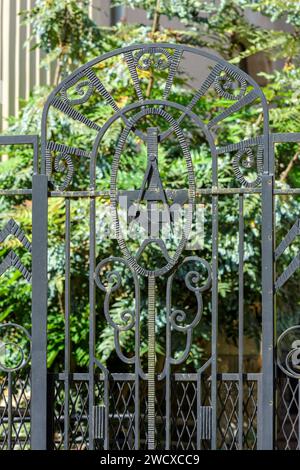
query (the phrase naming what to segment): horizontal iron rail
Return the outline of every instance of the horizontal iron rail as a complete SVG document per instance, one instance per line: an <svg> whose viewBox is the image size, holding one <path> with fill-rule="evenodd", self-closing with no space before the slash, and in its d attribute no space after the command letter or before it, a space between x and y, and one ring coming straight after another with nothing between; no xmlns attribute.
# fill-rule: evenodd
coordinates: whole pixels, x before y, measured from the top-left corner
<svg viewBox="0 0 300 470"><path fill-rule="evenodd" d="M11 189L7 190L0 190L0 195L3 196L9 196L26 195L32 195L32 189Z"/></svg>
<svg viewBox="0 0 300 470"><path fill-rule="evenodd" d="M202 195L221 194L219 195L228 194L261 194L261 188L229 188L215 187L213 188L201 188L197 189L195 193L196 197ZM95 197L99 197L110 198L110 191L108 190L91 191L85 190L80 191L50 191L48 196L55 197ZM127 196L134 197L139 195L139 191L119 191L117 196ZM184 192L181 190L164 190L168 198L171 198L179 193Z"/></svg>
<svg viewBox="0 0 300 470"><path fill-rule="evenodd" d="M134 381L136 376L134 373L113 373L109 375L113 380L118 381ZM176 381L197 381L198 375L194 373L189 374L177 373L173 376ZM239 381L239 373L218 373L217 376L218 380L231 381ZM69 373L70 380L77 381L89 381L89 373ZM262 373L244 373L243 375L244 379L248 380L259 381ZM62 372L63 373L49 373L54 380L64 381L66 375ZM101 374L96 377L100 380L104 380L104 376L105 375Z"/></svg>
<svg viewBox="0 0 300 470"><path fill-rule="evenodd" d="M14 416L13 419L14 423L30 423L31 418L29 413L24 417L20 417ZM3 416L2 418L1 416L1 424L3 423L7 423L9 422L9 418L7 416ZM16 408L15 410L17 410Z"/></svg>
<svg viewBox="0 0 300 470"><path fill-rule="evenodd" d="M5 135L0 136L0 145L37 145L38 143L38 136L36 135L9 135L11 136L6 135Z"/></svg>
<svg viewBox="0 0 300 470"><path fill-rule="evenodd" d="M196 196L207 195L212 195L216 194L220 195L241 194L261 194L261 189L257 188L217 188L213 189L209 188L204 188L196 191ZM85 191L49 191L48 196L51 197L64 198L97 197L111 198L110 197L109 191ZM1 190L0 188L0 196L32 195L32 189L11 189ZM273 191L273 195L300 195L300 188L290 188L280 189L278 188ZM176 190L166 191L167 196L171 198L176 194ZM121 196L126 195L126 192L122 193L120 190L119 195Z"/></svg>
<svg viewBox="0 0 300 470"><path fill-rule="evenodd" d="M261 188L215 188L203 188L196 190L196 196L207 195L214 195L247 194L261 194ZM66 197L70 198L87 197L102 197L109 198L110 194L108 190L101 191L68 191L64 192L60 191L50 191L48 196L55 197ZM288 195L290 194L295 195L300 194L300 188L283 188L285 189L277 188L279 189L274 189L273 194L278 195ZM177 190L166 190L166 196L172 198L177 192ZM120 191L118 196L124 196L129 193L125 191L124 192ZM133 192L131 192L131 196L133 196Z"/></svg>
<svg viewBox="0 0 300 470"><path fill-rule="evenodd" d="M300 133L274 133L272 134L271 135L271 141L274 143L290 143L294 142L295 143L300 142Z"/></svg>

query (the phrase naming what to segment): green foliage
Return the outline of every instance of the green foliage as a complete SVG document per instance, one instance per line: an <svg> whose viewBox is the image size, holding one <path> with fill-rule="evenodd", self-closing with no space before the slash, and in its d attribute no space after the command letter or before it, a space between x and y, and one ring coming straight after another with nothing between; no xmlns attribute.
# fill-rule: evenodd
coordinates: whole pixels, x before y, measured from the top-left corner
<svg viewBox="0 0 300 470"><path fill-rule="evenodd" d="M37 45L47 54L43 65L48 66L54 59L58 59L56 82L89 59L120 46L137 42L168 41L212 48L229 61L243 65L243 59L262 51L272 58L287 58L284 70L264 75L268 82L264 89L270 108L271 129L276 132L299 131L299 69L294 55L299 47L297 9L289 2L258 2L247 5L245 1L206 2L195 0L139 0L115 1L115 5L124 4L136 8L144 8L152 20L152 26L120 24L111 28L98 27L87 16L87 3L70 0L38 0L34 8L22 16L33 25L33 35L39 35ZM86 369L88 363L89 319L88 277L89 267L88 203L74 200L71 205L71 315L72 369ZM65 209L63 199L52 197L49 203L49 272L48 365L54 369L61 368L64 346L64 282L65 242L64 237ZM237 340L238 266L237 248L238 214L238 197L221 197L219 205L219 225L222 231L219 249L219 316L220 328L227 340L235 344ZM261 216L259 196L245 197L245 317L245 333L259 342L260 336L261 296L260 289L260 236ZM0 279L0 321L10 317L25 326L30 324L30 288L17 272L11 271ZM32 152L27 148L20 149L8 148L3 151L10 157L1 165L0 182L3 188L29 187L32 170ZM219 141L233 143L261 133L262 112L259 106L252 106L235 114L220 133ZM28 102L24 103L20 117L11 121L9 133L40 133L41 112L51 89L44 87L34 90ZM211 187L211 155L204 136L183 121L182 126L190 141L191 151L198 187ZM96 357L113 370L117 363L112 328L108 325L103 312L103 294L97 290L96 317ZM186 169L183 159L178 158L178 148L175 140L170 140L160 153L161 177L171 187L184 187L186 182ZM119 182L121 187L139 187L142 180L145 161L145 150L137 139L130 139ZM51 113L48 129L55 129L55 138L67 144L88 148L92 140L90 132L58 113ZM204 294L204 316L194 334L194 341L187 368L197 367L210 341L210 294ZM134 92L123 63L114 63L110 73L99 70L99 77L109 83L117 103L127 103L128 96ZM260 28L248 22L244 14L246 6L263 11L274 20L283 16L283 7L288 4L288 21L295 29L295 34ZM16 218L27 232L31 234L30 201L24 196L13 198L0 198L0 211L3 223L10 217ZM112 156L120 129L115 125L105 137L102 148L102 158L97 161L97 174L102 186L108 189ZM120 324L122 311L133 309L133 294L131 273L122 270L123 285L115 294L111 309L113 319ZM298 201L285 200L276 208L282 220L278 228L279 235L284 235L286 227L290 227L299 208ZM217 111L228 106L229 102L211 93L197 103L196 112L207 118ZM190 292L179 287L173 293L173 304L191 316L196 308L196 300ZM157 300L158 321L157 354L163 359L165 348L165 303L163 296ZM211 256L211 200L204 197L205 211L205 237L200 256L209 260ZM279 179L297 151L297 145L284 144L278 149L276 171ZM95 98L90 99L85 112L101 125L109 118L110 108ZM219 185L225 187L236 186L229 158L227 155L219 164ZM143 362L147 352L147 312L146 295L142 295L141 312L141 353ZM98 236L97 241L97 262L116 252L116 243ZM279 308L291 312L299 311L298 300L285 288L278 302ZM86 188L89 182L84 162L77 160L73 189ZM179 96L183 105L189 103L194 91L179 77L172 92ZM180 19L186 27L182 30L162 29L158 18L162 14ZM134 352L134 334L130 331L121 334L120 340L124 354L131 356ZM295 163L281 183L300 186L300 173ZM179 334L172 338L173 352L180 356L184 348L183 336ZM142 85L146 90L150 75L146 73L142 76ZM159 99L159 87L153 87L151 96ZM16 251L21 249L17 242L12 242ZM142 294L146 294L146 286L142 285ZM290 43L292 54L286 54ZM162 293L166 286L160 285L159 289ZM299 283L299 275L292 282ZM158 80L164 81L163 72ZM27 261L22 252L22 260Z"/></svg>
<svg viewBox="0 0 300 470"><path fill-rule="evenodd" d="M296 27L300 27L300 5L298 1L292 0L261 0L258 2L252 1L251 3L246 0L243 3L248 6L254 10L262 13L269 16L273 22L277 20L282 19L287 23L292 25Z"/></svg>
<svg viewBox="0 0 300 470"><path fill-rule="evenodd" d="M30 39L34 38L38 38L34 47L42 49L47 54L46 58L42 64L48 66L53 61L57 59L58 63L56 75L56 83L62 76L71 72L81 64L89 60L100 53L99 46L101 43L101 53L106 48L111 49L113 41L113 36L107 34L106 30L102 28L98 28L88 15L88 10L89 0L84 0L80 2L73 0L37 0L34 7L27 11L22 12L23 17L25 22L30 23L32 27L32 35Z"/></svg>
<svg viewBox="0 0 300 470"><path fill-rule="evenodd" d="M203 9L205 2L197 0L159 0L161 1L153 0L113 0L112 5L116 6L120 5L124 5L134 9L139 8L143 9L146 11L149 18L153 19L156 11L167 16L171 19L175 17L182 19L186 23L199 17L199 13Z"/></svg>

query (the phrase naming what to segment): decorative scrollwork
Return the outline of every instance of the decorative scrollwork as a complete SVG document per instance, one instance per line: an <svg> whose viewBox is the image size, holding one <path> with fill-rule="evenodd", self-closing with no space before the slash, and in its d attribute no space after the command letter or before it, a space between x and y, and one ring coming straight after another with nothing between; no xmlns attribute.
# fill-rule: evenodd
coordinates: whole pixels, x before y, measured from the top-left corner
<svg viewBox="0 0 300 470"><path fill-rule="evenodd" d="M186 274L185 279L185 283L188 289L194 292L203 292L208 289L211 283L211 271L209 263L205 260L201 258L195 257L190 257L185 260L185 262L190 261L197 261L202 263L206 269L207 273L207 279L205 283L201 287L196 285L201 281L201 277L199 271L190 271Z"/></svg>
<svg viewBox="0 0 300 470"><path fill-rule="evenodd" d="M162 373L161 378L165 376L167 368L167 362L170 364L177 365L182 364L187 358L191 350L193 329L194 329L201 319L203 311L203 306L202 293L210 287L211 281L211 268L208 262L205 260L196 256L186 257L185 259L175 272L169 277L167 287L167 356L164 369ZM205 269L206 273L204 282L200 284L202 277L199 272L199 270L194 269L187 272L184 278L187 289L195 294L197 304L197 310L193 320L186 324L182 324L186 321L187 315L185 311L181 309L172 308L171 295L174 277L183 266L189 263L197 263L202 265ZM171 350L171 329L181 333L185 333L185 348L180 357L176 358L172 357Z"/></svg>
<svg viewBox="0 0 300 470"><path fill-rule="evenodd" d="M261 182L262 173L263 169L263 148L260 144L257 148L257 153L255 158L253 151L251 147L246 147L239 150L234 157L232 163L234 173L237 179L241 184L243 186L250 188L258 186ZM241 170L241 166L245 169L255 169L256 175L257 175L254 180L250 181L244 176ZM256 169L255 166L255 159L256 161Z"/></svg>
<svg viewBox="0 0 300 470"><path fill-rule="evenodd" d="M74 167L73 162L71 156L65 153L58 153L55 158L54 161L54 170L59 173L67 173L62 184L59 185L58 188L61 191L65 190L68 187L72 181L74 172Z"/></svg>
<svg viewBox="0 0 300 470"><path fill-rule="evenodd" d="M73 83L67 87L63 87L61 91L61 96L62 100L72 106L82 104L88 101L88 100L92 94L94 89L94 87L90 80L85 80L77 83L75 87L75 91L80 97L81 98L70 99L68 96L68 90L72 87ZM86 90L84 89L87 88Z"/></svg>
<svg viewBox="0 0 300 470"><path fill-rule="evenodd" d="M120 313L120 318L124 324L122 325L117 324L111 317L109 309L111 294L121 288L122 282L121 274L118 270L110 271L106 270L106 286L101 280L101 275L104 270L111 264L117 262L121 263L125 266L134 274L131 269L127 261L122 258L115 257L111 257L103 260L97 265L95 272L95 281L98 287L105 293L104 310L105 315L108 322L113 328L119 331L127 331L133 328L135 321L135 312L128 309Z"/></svg>
<svg viewBox="0 0 300 470"><path fill-rule="evenodd" d="M196 285L201 281L201 277L199 271L192 270L188 272L185 276L185 284L188 289L195 294L197 301L197 312L192 322L188 324L184 325L179 325L177 322L183 323L186 319L186 314L183 310L175 309L170 312L169 318L171 327L178 331L185 332L190 329L192 330L199 322L201 318L203 309L202 297L201 293L208 289L211 283L211 269L209 263L205 260L196 256L192 257L187 257L183 262L180 267L181 267L185 264L192 262L196 263L197 262L204 266L206 270L207 274L207 279L202 286ZM172 286L173 277L170 286L170 289Z"/></svg>
<svg viewBox="0 0 300 470"><path fill-rule="evenodd" d="M27 330L23 327L14 323L6 323L0 325L0 371L12 372L25 367L29 362L31 355L31 337ZM28 348L25 347L26 343L30 344Z"/></svg>
<svg viewBox="0 0 300 470"><path fill-rule="evenodd" d="M229 100L237 100L241 99L244 95L247 87L247 83L245 79L239 74L235 71L231 69L230 70L224 69L216 76L215 81L215 88L218 94L222 97ZM236 93L233 92L236 90Z"/></svg>
<svg viewBox="0 0 300 470"><path fill-rule="evenodd" d="M116 351L119 357L124 363L133 364L135 360L135 356L127 357L122 353L120 342L120 333L131 330L136 324L136 328L138 328L139 316L139 285L137 277L135 273L125 259L117 257L111 257L103 260L97 265L94 276L96 285L105 293L104 308L104 313L108 324L112 326L114 330L114 339ZM116 269L110 271L108 266L115 263L123 264L124 267L129 269L133 277L135 290L135 308L123 310L120 314L120 319L123 324L118 324L112 317L110 310L111 295L122 287L122 282L121 273ZM105 272L106 281L102 282L101 277Z"/></svg>
<svg viewBox="0 0 300 470"><path fill-rule="evenodd" d="M50 140L47 142L46 155L46 172L55 188L59 190L63 190L67 188L71 183L73 178L74 172L74 167L72 158L73 156L83 158L90 158L90 153L87 151L77 147L74 147L59 143ZM58 173L63 173L68 172L62 184L56 184L53 175L53 159L54 161L54 171Z"/></svg>
<svg viewBox="0 0 300 470"><path fill-rule="evenodd" d="M142 49L134 55L135 63L136 67L141 70L146 71L150 70L152 68L159 70L164 70L170 67L172 60L172 56L166 49L160 48L151 48L147 49Z"/></svg>
<svg viewBox="0 0 300 470"><path fill-rule="evenodd" d="M277 344L277 363L280 369L287 375L294 378L300 379L300 325L296 325L287 329L282 333L278 339Z"/></svg>

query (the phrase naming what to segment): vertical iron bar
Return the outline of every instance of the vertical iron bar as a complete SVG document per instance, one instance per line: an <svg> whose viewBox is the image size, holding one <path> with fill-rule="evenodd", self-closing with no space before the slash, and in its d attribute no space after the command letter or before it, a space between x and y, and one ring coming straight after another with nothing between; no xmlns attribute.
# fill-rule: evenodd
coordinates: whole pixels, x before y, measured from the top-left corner
<svg viewBox="0 0 300 470"><path fill-rule="evenodd" d="M262 382L263 391L262 400L262 442L263 450L273 450L274 426L274 274L273 255L274 251L273 240L273 229L274 225L273 216L273 194L274 182L272 174L264 174L262 177L262 362L263 360L262 371L263 375ZM273 154L273 146L270 146L269 152Z"/></svg>
<svg viewBox="0 0 300 470"><path fill-rule="evenodd" d="M218 336L218 196L212 196L212 340L211 338L212 346L212 362L211 371L212 375L211 382L211 391L212 413L212 431L211 448L216 450L217 446L217 373L217 358L218 350L217 346Z"/></svg>
<svg viewBox="0 0 300 470"><path fill-rule="evenodd" d="M104 396L105 416L105 429L104 446L104 450L108 450L109 448L109 377L107 371L104 376Z"/></svg>
<svg viewBox="0 0 300 470"><path fill-rule="evenodd" d="M297 419L298 417L298 443L297 450L300 450L300 379L298 379L298 404L297 411L298 409L298 414Z"/></svg>
<svg viewBox="0 0 300 470"><path fill-rule="evenodd" d="M274 286L273 297L273 365L273 398L274 402L273 409L273 431L274 435L273 440L273 449L277 451L277 430L278 432L277 412L279 399L278 392L278 381L277 358L277 352L276 348L277 342L276 314L277 309L276 305L276 291ZM273 254L273 273L274 285L277 278L275 250L277 245L276 238L276 231L275 198L275 175L273 181L272 197L273 209ZM270 148L271 158L275 159L274 158L274 144L271 137L269 143Z"/></svg>
<svg viewBox="0 0 300 470"><path fill-rule="evenodd" d="M201 385L202 375L198 370L197 375L197 443L196 448L197 450L201 450L201 414L200 410L202 403L202 389Z"/></svg>
<svg viewBox="0 0 300 470"><path fill-rule="evenodd" d="M54 416L55 400L55 396L54 389L55 385L54 374L48 374L47 385L47 410L48 414L47 425L47 450L54 450Z"/></svg>
<svg viewBox="0 0 300 470"><path fill-rule="evenodd" d="M155 449L155 367L156 363L155 350L155 319L156 315L155 308L155 277L151 274L148 279L148 449ZM147 129L147 146L148 164L151 165L158 157L158 130L156 127ZM152 175L153 170L151 170L148 176L149 189L155 188L157 183L156 178L152 179L153 173ZM151 204L147 203L150 210L150 216L148 219L148 233L151 238L152 217L151 214Z"/></svg>
<svg viewBox="0 0 300 470"><path fill-rule="evenodd" d="M166 321L166 359L165 357L166 365L166 438L165 436L166 441L165 446L166 450L170 450L171 426L171 375L170 365L171 351L171 332L170 319L169 321L171 311L172 295L171 288L172 284L171 280L172 278L172 274L168 279L167 283L166 302L166 310L167 314Z"/></svg>
<svg viewBox="0 0 300 470"><path fill-rule="evenodd" d="M239 383L238 412L238 447L241 451L243 448L243 381L243 370L244 348L244 278L244 197L242 193L239 196L239 303L238 312L239 320L238 355Z"/></svg>
<svg viewBox="0 0 300 470"><path fill-rule="evenodd" d="M12 450L13 449L12 442L12 418L13 420L12 413L12 372L8 372L8 450Z"/></svg>
<svg viewBox="0 0 300 470"><path fill-rule="evenodd" d="M69 404L70 382L70 199L66 197L65 202L65 360L64 367L65 371L64 388L65 395L64 406L64 449L69 450L69 431L70 427L69 412Z"/></svg>
<svg viewBox="0 0 300 470"><path fill-rule="evenodd" d="M261 423L262 413L262 374L259 374L258 380L257 383L257 450L262 450L263 447L262 442L262 427Z"/></svg>
<svg viewBox="0 0 300 470"><path fill-rule="evenodd" d="M48 184L48 180L46 175L33 175L32 198L32 348L31 371L32 388L31 391L31 445L33 450L44 450L47 446L47 289L48 285L47 280L47 241L48 219L48 202L47 198Z"/></svg>
<svg viewBox="0 0 300 470"><path fill-rule="evenodd" d="M90 246L89 259L90 263L89 284L90 311L89 320L89 450L94 450L93 427L93 422L94 390L94 365L95 343L95 286L94 282L95 262L96 255L95 254L96 247L95 236L95 221L96 213L95 215L96 202L94 197L90 197ZM108 439L106 435L104 439Z"/></svg>
<svg viewBox="0 0 300 470"><path fill-rule="evenodd" d="M136 314L135 323L135 406L135 445L135 450L139 450L140 444L140 375L139 377L140 371L140 318L139 320L140 312L140 292L139 285L137 285L135 295L135 316ZM139 283L139 280L137 276L137 283Z"/></svg>
<svg viewBox="0 0 300 470"><path fill-rule="evenodd" d="M148 450L155 450L155 366L156 362L155 351L155 314L156 316L155 307L155 276L150 275L148 279Z"/></svg>
<svg viewBox="0 0 300 470"><path fill-rule="evenodd" d="M166 423L165 450L170 450L171 442L171 379L169 361L166 370L166 418ZM176 383L174 383L175 388L176 387Z"/></svg>

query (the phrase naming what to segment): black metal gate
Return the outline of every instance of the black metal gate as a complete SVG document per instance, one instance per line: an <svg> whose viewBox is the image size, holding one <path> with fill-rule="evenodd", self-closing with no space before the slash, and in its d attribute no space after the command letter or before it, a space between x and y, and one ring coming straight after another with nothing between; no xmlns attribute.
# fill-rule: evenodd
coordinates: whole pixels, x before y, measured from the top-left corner
<svg viewBox="0 0 300 470"><path fill-rule="evenodd" d="M276 143L300 142L300 134L271 134L268 125L268 107L263 93L254 80L242 71L205 51L171 44L146 44L132 46L106 54L82 67L67 78L51 93L44 108L41 135L41 159L39 155L37 136L0 137L0 145L32 145L34 149L32 188L5 188L0 191L2 198L23 196L32 201L32 237L13 219L3 222L0 239L3 244L9 235L16 237L32 258L32 269L27 268L16 250L9 251L1 261L0 274L15 267L32 286L32 331L8 321L1 323L0 364L0 446L5 449L31 448L38 449L250 449L300 448L299 326L290 327L278 338L278 355L275 355L275 294L299 267L299 253L284 271L275 278L275 262L300 232L298 219L275 250L274 202L277 196L295 197L300 190L276 188L274 182L274 147ZM65 235L64 262L64 358L57 372L47 372L47 277L52 274L47 268L47 261L58 262L60 254L48 244L48 205L63 200L65 214L62 227ZM219 265L226 257L226 228L220 220L225 198L231 198L236 209L236 270L238 293L236 301L237 363L233 370L221 371L218 362L220 337L219 318L229 293L223 294ZM71 321L74 308L72 270L76 268L76 252L72 248L73 212L85 227L89 250L86 286L89 308L89 364L86 370L74 370L71 359ZM261 301L261 370L252 370L244 361L245 298L244 287L245 264L258 261L261 265L261 279L253 280ZM245 128L244 141L228 142L221 131L238 112L253 106L260 107L261 120L253 129ZM261 240L261 250L255 259L247 254L247 203L254 199L260 215L256 234ZM187 60L199 69L199 82L186 85L195 89L189 105L183 105L175 84L183 77ZM105 318L114 342L116 360L112 366L99 360L101 337L97 325L101 316ZM209 172L210 184L203 185L200 165L193 156L190 143L198 138L206 144L210 155ZM206 324L209 347L194 367L188 363L195 345L200 346L195 331ZM115 101L109 74L118 74L127 83L128 95L122 103ZM138 163L129 188L124 183L128 155L144 156L141 179ZM96 120L86 114L85 103L106 101L108 113ZM214 93L219 104L204 117L201 113L201 104L208 93ZM184 166L185 187L177 187L176 165L179 158ZM115 132L115 148L105 151L103 143L108 132ZM118 310L118 297L123 289L128 300L126 310ZM66 135L57 134L54 123L57 117L64 122ZM109 184L99 169L99 159L106 159ZM100 259L98 250L105 238L107 257ZM219 182L219 170L227 165L228 178ZM200 237L210 238L210 252L201 246ZM183 305L174 304L174 292L178 293L182 292ZM157 351L158 334L163 337L164 352ZM130 354L124 354L124 340L133 345ZM171 159L160 150L168 142ZM198 225L204 210L206 219L204 229Z"/></svg>

